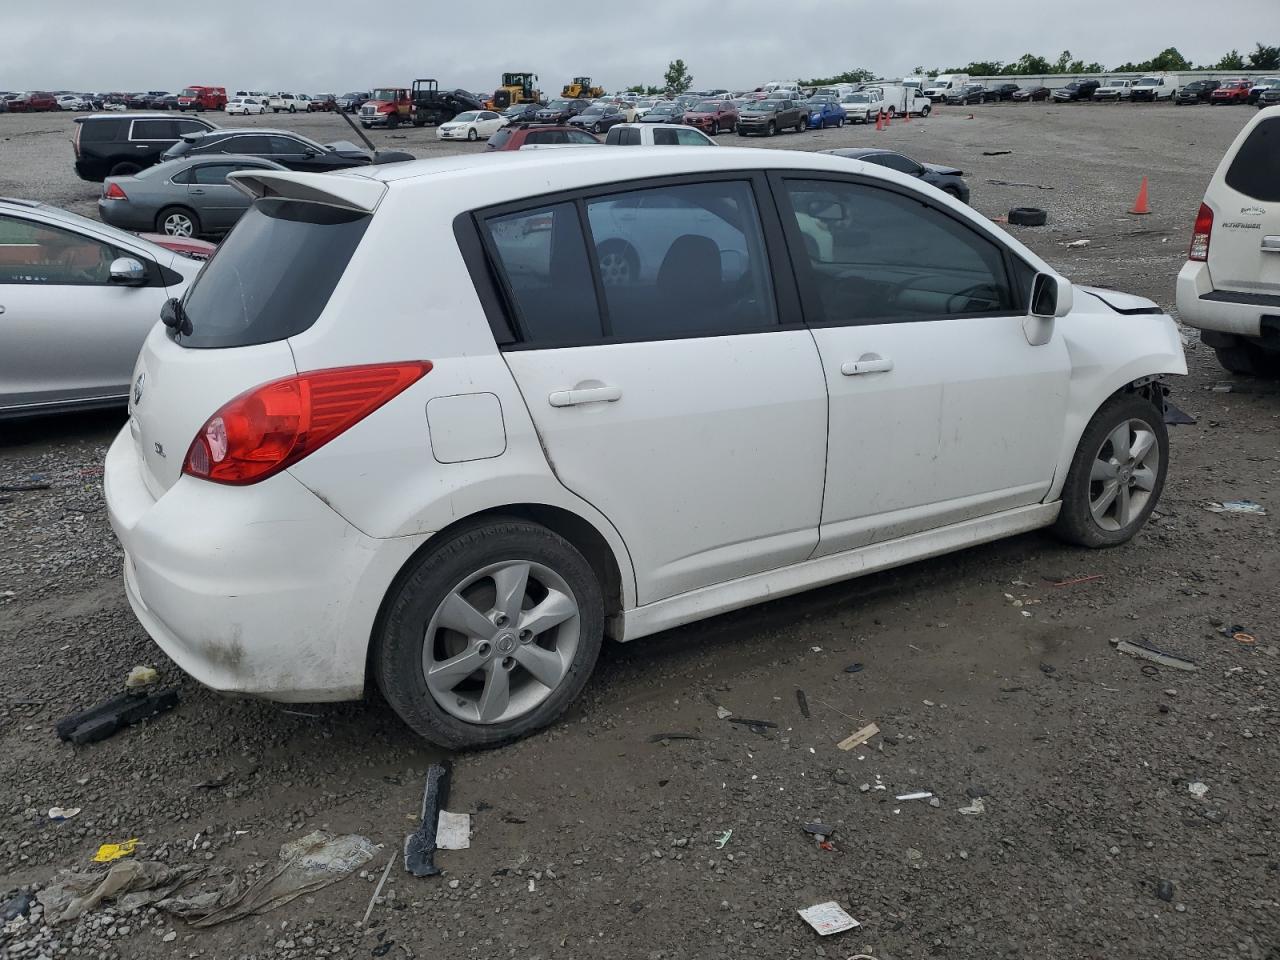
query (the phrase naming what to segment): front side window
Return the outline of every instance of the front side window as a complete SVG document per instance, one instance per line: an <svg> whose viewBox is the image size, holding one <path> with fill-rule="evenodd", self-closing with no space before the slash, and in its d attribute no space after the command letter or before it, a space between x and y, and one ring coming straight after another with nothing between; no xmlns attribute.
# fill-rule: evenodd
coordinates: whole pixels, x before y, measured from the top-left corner
<svg viewBox="0 0 1280 960"><path fill-rule="evenodd" d="M0 284L94 286L110 283L110 264L124 253L113 247L75 232L36 222L0 215Z"/></svg>
<svg viewBox="0 0 1280 960"><path fill-rule="evenodd" d="M801 265L806 307L811 322L848 325L931 320L960 315L1014 312L1020 299L1009 282L1002 250L995 242L940 211L893 191L853 183L797 179L785 181L795 232L804 248L793 257Z"/></svg>
<svg viewBox="0 0 1280 960"><path fill-rule="evenodd" d="M682 145L704 146L708 144L707 138L691 128L677 128L674 130L677 144Z"/></svg>
<svg viewBox="0 0 1280 960"><path fill-rule="evenodd" d="M752 189L747 181L725 181L645 189L587 200L587 214L605 296L610 334L620 339L659 339L683 336L706 336L766 329L777 323L768 263Z"/></svg>
<svg viewBox="0 0 1280 960"><path fill-rule="evenodd" d="M210 185L226 185L228 175L239 170L246 170L261 169L245 164L206 164L197 167L190 171L191 177L187 182Z"/></svg>
<svg viewBox="0 0 1280 960"><path fill-rule="evenodd" d="M654 144L664 146L677 145L678 141L676 137L676 132L678 128L670 127L661 127L653 130L653 136Z"/></svg>
<svg viewBox="0 0 1280 960"><path fill-rule="evenodd" d="M1272 118L1259 123L1240 147L1225 176L1227 186L1255 200L1267 202L1280 202L1280 178L1276 175L1280 167L1280 118Z"/></svg>

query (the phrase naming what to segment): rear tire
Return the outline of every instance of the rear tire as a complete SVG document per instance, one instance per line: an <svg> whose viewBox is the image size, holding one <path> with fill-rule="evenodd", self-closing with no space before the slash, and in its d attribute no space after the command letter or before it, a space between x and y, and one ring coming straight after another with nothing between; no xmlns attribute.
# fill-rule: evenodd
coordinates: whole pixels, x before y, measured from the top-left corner
<svg viewBox="0 0 1280 960"><path fill-rule="evenodd" d="M931 110L931 106L926 104L922 106L920 113L920 117L929 117Z"/></svg>
<svg viewBox="0 0 1280 960"><path fill-rule="evenodd" d="M376 631L371 661L373 677L388 702L409 727L428 740L451 749L490 748L521 737L553 722L582 690L596 662L603 640L604 604L599 582L588 561L571 543L544 527L517 519L493 519L463 528L412 560L388 594ZM529 638L519 628L539 605L552 598L552 590L559 598L554 616L572 613ZM465 657L477 667L470 674L440 670L441 666ZM520 592L510 603L499 597L499 576ZM443 625L447 621L473 626L477 633ZM525 662L547 671L539 682ZM498 684L497 698L486 705L492 682ZM523 567L528 581L506 574ZM492 714L487 721L479 720L486 708ZM438 677L429 686L427 669Z"/></svg>
<svg viewBox="0 0 1280 960"><path fill-rule="evenodd" d="M163 209L156 217L156 232L169 236L184 238L194 238L200 236L201 228L198 216L192 211L186 208L174 206Z"/></svg>
<svg viewBox="0 0 1280 960"><path fill-rule="evenodd" d="M127 176L135 174L139 172L141 167L136 164L129 162L120 162L110 169L108 176L115 177Z"/></svg>
<svg viewBox="0 0 1280 960"><path fill-rule="evenodd" d="M1215 353L1220 364L1229 372L1241 375L1275 378L1280 376L1280 356L1247 341L1241 340L1231 346L1215 348Z"/></svg>
<svg viewBox="0 0 1280 960"><path fill-rule="evenodd" d="M1061 509L1053 531L1067 542L1091 548L1113 547L1128 541L1140 530L1159 499L1168 470L1168 437L1162 412L1145 397L1124 392L1107 400L1092 418L1081 437L1061 494Z"/></svg>

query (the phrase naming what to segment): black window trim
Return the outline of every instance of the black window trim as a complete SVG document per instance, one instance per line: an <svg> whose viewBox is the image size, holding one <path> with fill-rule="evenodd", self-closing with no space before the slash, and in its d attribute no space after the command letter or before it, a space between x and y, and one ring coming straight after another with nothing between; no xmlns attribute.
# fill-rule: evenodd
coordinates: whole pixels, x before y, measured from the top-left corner
<svg viewBox="0 0 1280 960"><path fill-rule="evenodd" d="M1026 303L1022 309L1016 307L1003 311L977 311L909 319L875 318L858 321L818 319L822 311L816 304L812 286L801 281L803 265L792 260L791 264L796 283L800 291L806 325L813 328L849 327L912 323L931 323L970 318L1026 317L1029 313L1031 290L1019 281L1017 267L1021 266L1033 276L1041 271L1020 257L997 234L986 232L947 209L931 202L929 198L909 188L873 177L851 173L797 169L770 169L768 173L769 186L773 192L773 202L785 226L789 251L805 249L785 185L786 180L832 181L884 190L898 195L942 215L978 237L994 245L999 251L1007 285L1018 301Z"/></svg>
<svg viewBox="0 0 1280 960"><path fill-rule="evenodd" d="M787 253L782 224L763 169L747 168L616 181L526 197L519 200L464 212L455 218L454 232L497 344L504 351L544 350L632 343L764 334L805 329L799 292ZM579 222L584 238L591 236L586 221L586 205L589 200L622 192L727 181L748 183L760 224L775 310L775 322L766 328L754 327L709 333L702 331L658 337L612 337L602 335L607 319L607 302L601 282L595 251L588 242L588 255L602 328L600 340L529 343L521 324L512 293L499 266L500 261L485 225L486 220L514 215L562 203L573 203L578 210Z"/></svg>

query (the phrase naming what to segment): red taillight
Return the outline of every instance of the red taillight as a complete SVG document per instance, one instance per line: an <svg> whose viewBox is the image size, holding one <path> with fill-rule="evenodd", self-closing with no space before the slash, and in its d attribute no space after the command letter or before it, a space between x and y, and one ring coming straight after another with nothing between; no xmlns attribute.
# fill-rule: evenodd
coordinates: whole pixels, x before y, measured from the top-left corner
<svg viewBox="0 0 1280 960"><path fill-rule="evenodd" d="M365 418L432 370L430 361L411 362L337 368L299 374L258 386L232 399L210 417L194 438L184 461L183 473L224 484L243 485L260 481L292 465Z"/></svg>
<svg viewBox="0 0 1280 960"><path fill-rule="evenodd" d="M125 192L117 183L109 183L104 191L104 197L109 199L122 200L127 200L128 198Z"/></svg>
<svg viewBox="0 0 1280 960"><path fill-rule="evenodd" d="M1206 203L1201 203L1195 222L1193 234L1188 254L1188 260L1203 262L1207 261L1211 237L1214 215L1213 211Z"/></svg>

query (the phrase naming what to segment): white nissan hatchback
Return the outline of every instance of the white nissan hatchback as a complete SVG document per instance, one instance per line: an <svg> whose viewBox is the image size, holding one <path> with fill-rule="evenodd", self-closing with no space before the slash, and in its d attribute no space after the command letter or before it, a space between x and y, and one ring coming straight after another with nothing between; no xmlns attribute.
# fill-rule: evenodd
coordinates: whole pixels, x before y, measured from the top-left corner
<svg viewBox="0 0 1280 960"><path fill-rule="evenodd" d="M886 168L819 154L743 149L676 149L563 151L421 161L332 174L238 173L233 179L258 198L182 300L171 302L145 344L134 374L130 420L107 454L105 485L112 524L125 550L126 593L142 624L180 668L217 690L295 701L358 698L372 679L413 730L450 747L492 746L550 723L583 688L606 635L623 641L801 590L1046 526L1090 548L1126 542L1154 509L1169 465L1160 375L1187 372L1173 321L1140 297L1073 286L1017 241L944 193Z"/></svg>

